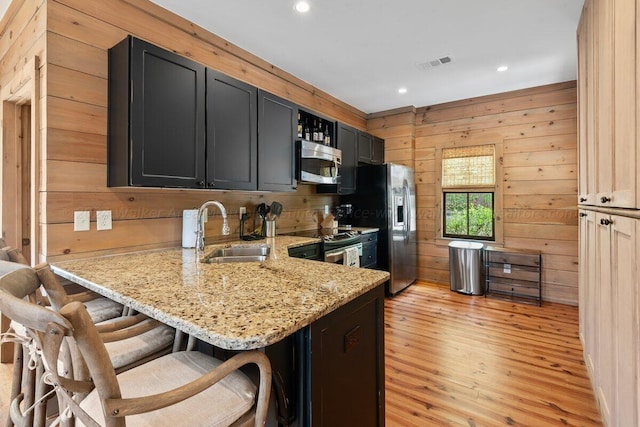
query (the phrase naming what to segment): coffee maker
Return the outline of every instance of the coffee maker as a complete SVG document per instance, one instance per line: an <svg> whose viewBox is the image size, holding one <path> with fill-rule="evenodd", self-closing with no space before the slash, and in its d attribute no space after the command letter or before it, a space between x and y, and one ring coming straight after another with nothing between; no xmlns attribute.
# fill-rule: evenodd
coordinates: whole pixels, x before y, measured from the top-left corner
<svg viewBox="0 0 640 427"><path fill-rule="evenodd" d="M334 207L332 212L334 216L338 222L338 229L351 230L351 221L353 209L351 204L342 204Z"/></svg>

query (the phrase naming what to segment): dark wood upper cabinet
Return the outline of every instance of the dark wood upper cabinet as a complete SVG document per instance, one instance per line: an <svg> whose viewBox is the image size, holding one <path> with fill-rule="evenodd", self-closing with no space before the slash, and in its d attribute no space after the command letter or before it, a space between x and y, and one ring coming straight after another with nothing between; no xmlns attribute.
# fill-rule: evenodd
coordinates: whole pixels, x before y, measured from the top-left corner
<svg viewBox="0 0 640 427"><path fill-rule="evenodd" d="M370 134L363 132L358 132L358 161L361 162L370 163L372 154L372 142L373 138Z"/></svg>
<svg viewBox="0 0 640 427"><path fill-rule="evenodd" d="M295 170L295 143L298 108L295 104L185 58L130 36L109 50L108 185L223 189L228 190L292 191L296 189Z"/></svg>
<svg viewBox="0 0 640 427"><path fill-rule="evenodd" d="M358 132L358 160L360 163L371 164L380 164L384 163L384 140L364 132Z"/></svg>
<svg viewBox="0 0 640 427"><path fill-rule="evenodd" d="M298 107L295 104L262 90L258 90L258 156L259 160L258 177L258 190L265 191L277 191L282 192L296 190L295 167L295 144Z"/></svg>
<svg viewBox="0 0 640 427"><path fill-rule="evenodd" d="M258 179L257 88L207 68L206 99L206 115L207 119L206 146L206 164L207 188L239 190L256 190Z"/></svg>
<svg viewBox="0 0 640 427"><path fill-rule="evenodd" d="M373 136L372 140L372 144L371 163L374 164L384 164L384 140L378 137Z"/></svg>
<svg viewBox="0 0 640 427"><path fill-rule="evenodd" d="M202 65L130 36L109 50L108 167L108 186L204 187L205 170L204 166L205 150L205 69Z"/></svg>
<svg viewBox="0 0 640 427"><path fill-rule="evenodd" d="M342 165L341 180L337 188L337 194L353 194L356 190L356 177L358 161L358 130L342 123L338 123L337 130L337 146L342 152Z"/></svg>

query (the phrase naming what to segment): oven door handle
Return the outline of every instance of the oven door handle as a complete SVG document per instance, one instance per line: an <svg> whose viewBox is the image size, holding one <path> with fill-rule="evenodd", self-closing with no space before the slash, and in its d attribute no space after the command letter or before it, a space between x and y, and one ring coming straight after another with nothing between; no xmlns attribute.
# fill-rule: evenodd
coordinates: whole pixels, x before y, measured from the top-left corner
<svg viewBox="0 0 640 427"><path fill-rule="evenodd" d="M340 250L330 253L326 253L324 258L325 262L335 263L344 259L344 255L345 251L344 250Z"/></svg>
<svg viewBox="0 0 640 427"><path fill-rule="evenodd" d="M353 248L358 248L360 257L362 254L362 243L357 243L359 244L349 246L342 248L329 252L325 252L324 259L325 262L336 263L343 260L346 249Z"/></svg>

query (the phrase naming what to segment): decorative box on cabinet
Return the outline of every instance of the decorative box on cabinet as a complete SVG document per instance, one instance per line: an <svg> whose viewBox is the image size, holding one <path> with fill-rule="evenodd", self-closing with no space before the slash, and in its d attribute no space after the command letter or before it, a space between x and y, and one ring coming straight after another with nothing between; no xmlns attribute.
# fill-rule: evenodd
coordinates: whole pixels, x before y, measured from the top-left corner
<svg viewBox="0 0 640 427"><path fill-rule="evenodd" d="M492 296L508 297L526 302L534 302L541 306L542 303L541 277L542 272L541 268L542 260L540 251L502 248L489 246L484 249L485 279L485 297Z"/></svg>

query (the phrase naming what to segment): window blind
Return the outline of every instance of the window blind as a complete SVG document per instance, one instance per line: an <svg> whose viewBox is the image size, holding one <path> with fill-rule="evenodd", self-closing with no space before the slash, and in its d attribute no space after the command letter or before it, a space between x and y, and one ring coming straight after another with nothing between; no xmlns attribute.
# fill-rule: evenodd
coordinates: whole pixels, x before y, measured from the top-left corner
<svg viewBox="0 0 640 427"><path fill-rule="evenodd" d="M478 146L447 148L442 149L442 188L469 187L482 187L495 186L495 149L494 145L482 145Z"/></svg>

